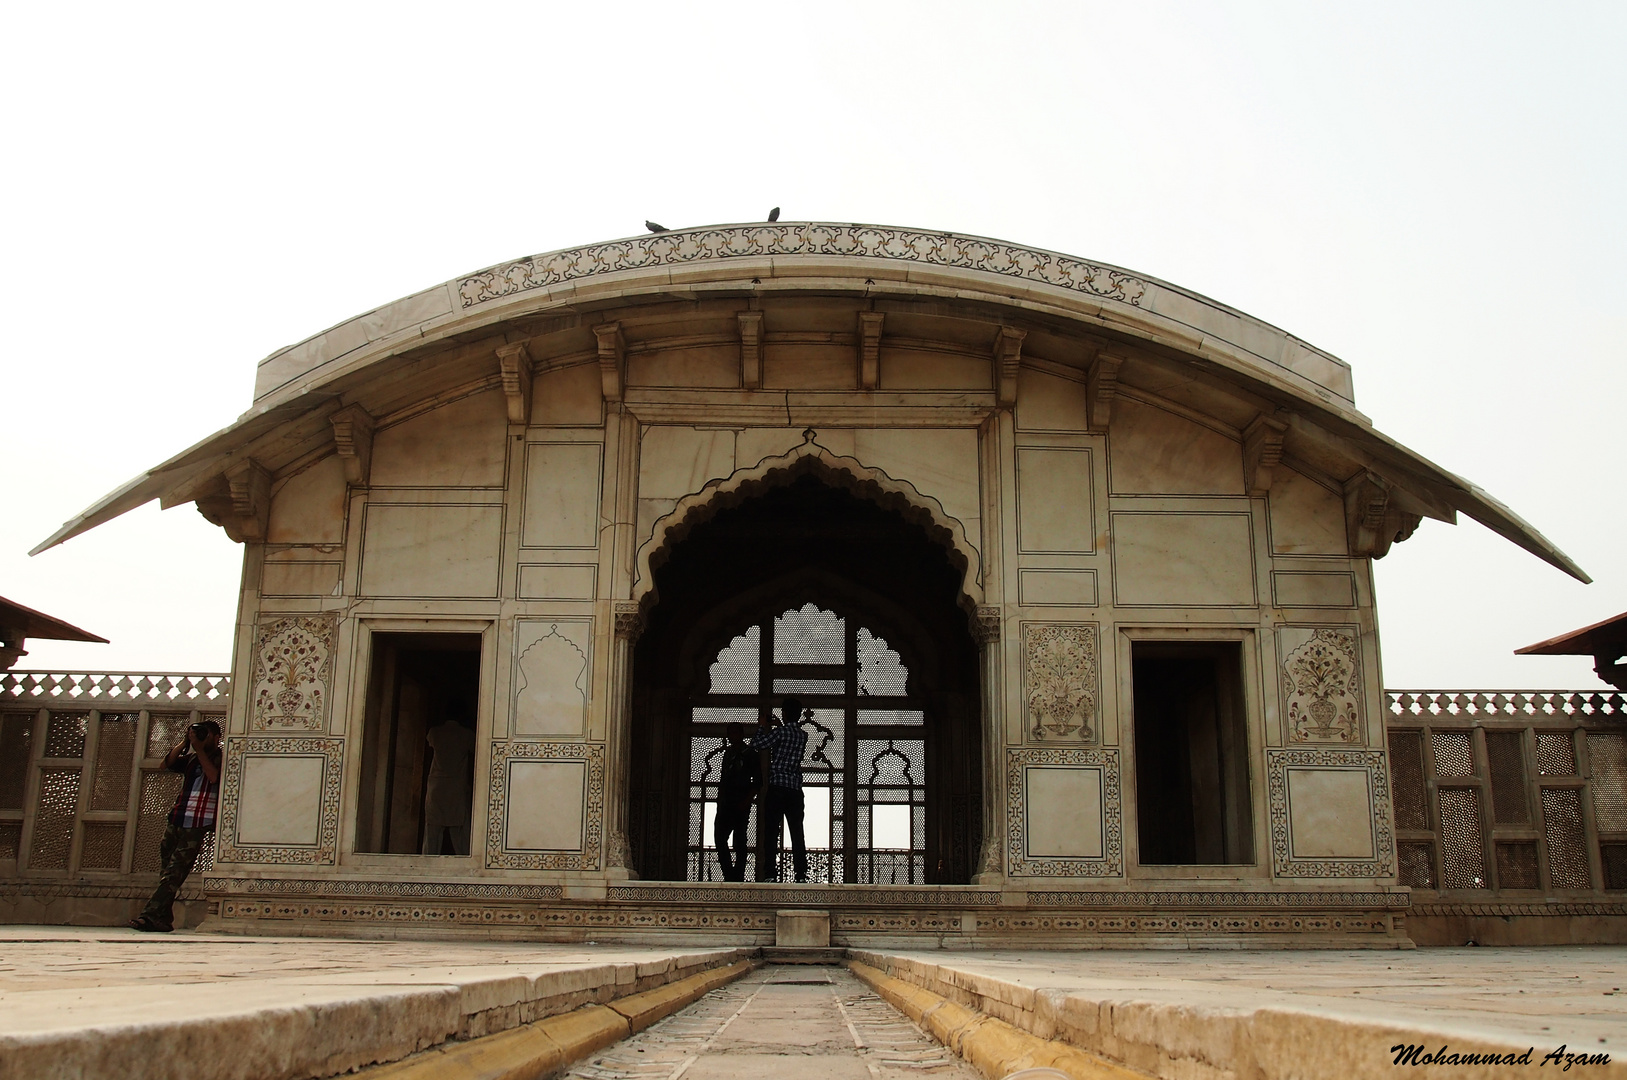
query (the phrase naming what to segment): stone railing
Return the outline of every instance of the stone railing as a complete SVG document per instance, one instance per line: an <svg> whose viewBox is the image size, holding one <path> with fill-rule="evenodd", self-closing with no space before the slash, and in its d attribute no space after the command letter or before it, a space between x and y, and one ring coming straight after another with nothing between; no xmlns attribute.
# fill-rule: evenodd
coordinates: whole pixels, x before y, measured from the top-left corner
<svg viewBox="0 0 1627 1080"><path fill-rule="evenodd" d="M117 922L152 889L158 867L158 844L182 778L161 768L167 751L184 738L187 725L209 717L224 723L232 680L225 674L124 673L0 671L0 920L39 922ZM199 872L213 864L212 837L199 860ZM200 897L196 871L182 899Z"/></svg>
<svg viewBox="0 0 1627 1080"><path fill-rule="evenodd" d="M1552 914L1588 916L1627 914L1627 695L1612 691L1408 691L1386 692L1386 711L1400 883L1414 888L1414 914L1453 914L1471 910L1488 915Z"/></svg>

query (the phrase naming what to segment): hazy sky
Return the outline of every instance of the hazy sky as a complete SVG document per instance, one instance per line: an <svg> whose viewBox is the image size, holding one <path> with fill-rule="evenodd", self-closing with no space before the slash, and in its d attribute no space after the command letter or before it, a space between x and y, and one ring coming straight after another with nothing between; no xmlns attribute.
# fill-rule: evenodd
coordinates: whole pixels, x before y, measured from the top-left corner
<svg viewBox="0 0 1627 1080"><path fill-rule="evenodd" d="M31 560L25 551L102 494L229 422L248 406L256 360L387 300L510 257L641 232L646 217L675 226L759 219L776 204L786 218L891 223L990 235L1116 263L1209 295L1284 328L1353 364L1358 405L1384 431L1505 500L1595 576L1585 587L1467 520L1455 528L1430 521L1377 566L1387 687L1600 687L1586 659L1513 658L1512 648L1627 610L1620 434L1627 366L1627 5L1494 4L1016 4L565 5L8 5L1 17L5 166L0 172L0 288L9 327L0 362L5 424L0 593L112 638L111 646L31 642L24 668L220 671L227 667L242 550L190 508L140 510Z"/></svg>

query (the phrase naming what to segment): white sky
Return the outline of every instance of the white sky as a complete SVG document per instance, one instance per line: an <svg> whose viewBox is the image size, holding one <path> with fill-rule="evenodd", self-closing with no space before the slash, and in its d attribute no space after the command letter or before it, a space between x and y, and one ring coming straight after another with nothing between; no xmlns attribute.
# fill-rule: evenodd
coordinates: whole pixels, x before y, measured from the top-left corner
<svg viewBox="0 0 1627 1080"><path fill-rule="evenodd" d="M1457 529L1430 522L1377 566L1388 687L1600 687L1585 659L1513 658L1512 648L1627 610L1620 426L1626 382L1627 5L1010 3L994 4L566 5L7 5L0 20L4 160L0 173L0 286L9 334L0 357L6 460L0 530L0 593L110 637L111 646L32 641L23 668L220 671L227 667L241 551L189 507L161 513L152 505L34 559L24 552L105 492L229 422L248 406L255 362L275 349L398 296L510 257L641 232L646 217L673 226L760 219L775 204L791 219L881 222L991 235L1117 263L1234 304L1351 362L1360 406L1382 430L1503 498L1595 576L1586 588L1467 520Z"/></svg>

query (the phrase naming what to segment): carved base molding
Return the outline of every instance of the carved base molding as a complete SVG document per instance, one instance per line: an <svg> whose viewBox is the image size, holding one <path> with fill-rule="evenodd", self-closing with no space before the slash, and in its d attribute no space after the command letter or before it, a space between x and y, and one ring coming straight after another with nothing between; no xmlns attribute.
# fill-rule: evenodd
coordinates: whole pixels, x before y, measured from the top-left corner
<svg viewBox="0 0 1627 1080"><path fill-rule="evenodd" d="M1503 918L1526 917L1627 916L1627 903L1548 903L1535 902L1531 903L1428 903L1416 904L1410 909L1409 914L1422 917L1499 917Z"/></svg>

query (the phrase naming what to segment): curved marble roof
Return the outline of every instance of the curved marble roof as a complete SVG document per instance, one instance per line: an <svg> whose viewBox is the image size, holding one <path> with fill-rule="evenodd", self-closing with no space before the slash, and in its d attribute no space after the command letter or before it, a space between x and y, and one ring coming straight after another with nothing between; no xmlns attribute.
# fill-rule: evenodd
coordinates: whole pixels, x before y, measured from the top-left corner
<svg viewBox="0 0 1627 1080"><path fill-rule="evenodd" d="M438 342L454 342L514 319L648 297L773 294L824 290L982 302L1064 320L1192 357L1286 403L1331 436L1363 451L1361 456L1445 521L1460 510L1571 575L1588 580L1579 567L1512 511L1480 489L1381 435L1356 408L1349 365L1279 329L1199 294L1130 270L999 240L889 226L782 222L699 227L618 240L522 258L468 274L364 313L263 359L258 366L252 407L228 427L102 498L33 550L35 554L151 500L186 501L199 477L245 455L247 446L315 411L334 408L359 374L380 363Z"/></svg>

